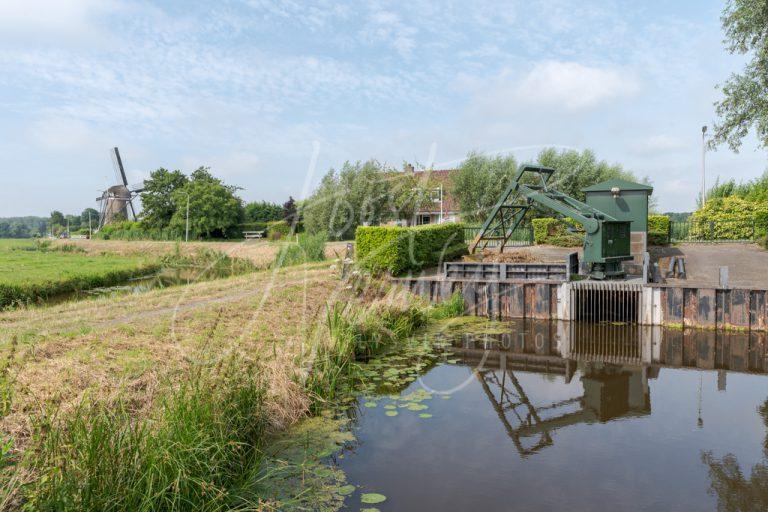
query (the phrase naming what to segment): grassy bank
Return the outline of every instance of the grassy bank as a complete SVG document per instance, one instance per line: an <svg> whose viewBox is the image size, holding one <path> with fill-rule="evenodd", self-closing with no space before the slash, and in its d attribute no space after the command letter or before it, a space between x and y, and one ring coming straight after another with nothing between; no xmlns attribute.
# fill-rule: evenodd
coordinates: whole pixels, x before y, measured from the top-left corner
<svg viewBox="0 0 768 512"><path fill-rule="evenodd" d="M55 510L74 508L86 510L285 509L259 488L264 479L264 442L334 399L354 384L355 361L411 333L431 315L422 303L373 285L341 283L327 262L252 274L110 300L92 300L37 310L0 313L4 330L0 344L0 356L6 363L3 371L4 409L0 422L6 449L3 455L5 506Z"/></svg>
<svg viewBox="0 0 768 512"><path fill-rule="evenodd" d="M31 241L15 241L2 240L0 244L0 308L15 305L37 303L55 296L98 287L115 285L133 277L154 272L159 268L158 264L143 256L90 255L71 245L51 246Z"/></svg>

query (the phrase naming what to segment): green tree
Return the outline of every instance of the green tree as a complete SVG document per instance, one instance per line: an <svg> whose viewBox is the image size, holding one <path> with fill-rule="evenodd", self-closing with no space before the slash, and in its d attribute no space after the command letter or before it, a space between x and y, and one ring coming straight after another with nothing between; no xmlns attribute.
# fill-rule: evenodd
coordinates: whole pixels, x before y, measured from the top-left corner
<svg viewBox="0 0 768 512"><path fill-rule="evenodd" d="M89 221L92 228L97 228L99 223L99 213L95 208L88 208L84 209L80 216L80 222L82 227L87 228L89 227Z"/></svg>
<svg viewBox="0 0 768 512"><path fill-rule="evenodd" d="M66 224L65 216L62 212L58 211L52 211L50 215L50 224L54 226L62 226Z"/></svg>
<svg viewBox="0 0 768 512"><path fill-rule="evenodd" d="M247 203L244 212L246 222L265 222L283 220L283 207L279 204L263 201Z"/></svg>
<svg viewBox="0 0 768 512"><path fill-rule="evenodd" d="M457 202L460 210L462 219L467 222L476 223L482 222L489 214L501 195L509 185L517 169L517 162L513 156L499 156L489 157L472 151L451 176L450 192Z"/></svg>
<svg viewBox="0 0 768 512"><path fill-rule="evenodd" d="M345 163L340 171L332 169L323 177L317 189L303 204L300 213L306 230L311 233L327 232L330 238L339 239L351 239L358 225L376 225L394 219L409 218L413 213L414 205L423 200L428 180L427 173L401 172L373 160L367 162ZM417 179L415 175L425 175L424 179Z"/></svg>
<svg viewBox="0 0 768 512"><path fill-rule="evenodd" d="M712 148L727 143L732 150L737 152L750 129L755 128L760 145L768 149L768 29L768 3L764 0L729 0L723 12L721 19L728 51L733 54L748 55L750 59L741 73L735 73L720 87L724 97L715 104L717 114L721 120L715 124L710 144Z"/></svg>
<svg viewBox="0 0 768 512"><path fill-rule="evenodd" d="M201 167L192 173L190 180L184 187L173 192L172 197L174 212L170 223L170 227L180 231L185 230L186 220L186 205L189 197L189 223L191 232L206 238L234 236L238 225L242 222L244 214L242 200L234 194L239 187L224 184L221 180L212 176L209 168Z"/></svg>
<svg viewBox="0 0 768 512"><path fill-rule="evenodd" d="M144 182L144 189L141 197L142 205L141 224L146 229L162 229L168 227L176 211L176 206L173 199L175 192L185 187L188 183L188 178L180 170L169 171L163 168L159 168L151 173L149 179Z"/></svg>

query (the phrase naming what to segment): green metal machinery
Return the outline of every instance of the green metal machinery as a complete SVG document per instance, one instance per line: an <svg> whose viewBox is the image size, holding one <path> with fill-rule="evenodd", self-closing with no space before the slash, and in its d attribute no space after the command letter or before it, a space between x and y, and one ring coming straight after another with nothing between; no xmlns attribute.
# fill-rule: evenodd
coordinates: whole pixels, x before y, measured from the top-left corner
<svg viewBox="0 0 768 512"><path fill-rule="evenodd" d="M583 259L589 270L590 277L597 279L620 279L625 275L620 262L633 259L630 252L630 222L618 220L588 205L551 188L548 184L554 173L554 169L525 163L517 172L508 188L502 195L469 248L473 254L477 249L484 250L492 241L501 253L513 233L520 225L529 209L536 204L552 210L561 218L566 217L582 226L584 231L584 244Z"/></svg>

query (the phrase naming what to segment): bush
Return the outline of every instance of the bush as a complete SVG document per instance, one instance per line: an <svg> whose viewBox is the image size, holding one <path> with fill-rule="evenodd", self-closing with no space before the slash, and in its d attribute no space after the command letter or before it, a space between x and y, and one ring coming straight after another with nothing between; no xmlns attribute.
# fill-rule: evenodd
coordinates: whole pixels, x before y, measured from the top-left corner
<svg viewBox="0 0 768 512"><path fill-rule="evenodd" d="M151 228L149 229L142 227L142 223L130 221L124 221L106 225L93 235L94 239L115 240L181 240L185 237L185 232L168 228L158 229ZM190 238L194 238L196 235L190 231Z"/></svg>
<svg viewBox="0 0 768 512"><path fill-rule="evenodd" d="M768 202L759 202L751 201L734 196L729 197L708 199L704 206L692 214L690 219L691 225L691 238L705 240L747 240L760 238L768 233Z"/></svg>
<svg viewBox="0 0 768 512"><path fill-rule="evenodd" d="M401 275L410 271L416 271L439 264L467 253L467 246L464 240L464 225L455 223L421 226L412 228L394 227L358 227L355 234L357 259L362 267L374 273L387 272L393 275Z"/></svg>
<svg viewBox="0 0 768 512"><path fill-rule="evenodd" d="M291 227L289 223L284 220L279 221L274 221L266 223L267 236L268 236L270 240L279 240L287 236L291 233Z"/></svg>
<svg viewBox="0 0 768 512"><path fill-rule="evenodd" d="M325 260L325 245L327 240L327 236L324 232L312 235L303 233L298 236L297 242L287 244L281 247L276 256L273 265L275 267L281 267Z"/></svg>
<svg viewBox="0 0 768 512"><path fill-rule="evenodd" d="M544 244L565 247L571 247L583 245L583 237L568 232L566 222L560 219L550 218L539 218L532 220L534 235L534 240L536 244Z"/></svg>
<svg viewBox="0 0 768 512"><path fill-rule="evenodd" d="M648 245L667 245L670 241L670 218L665 215L648 215Z"/></svg>

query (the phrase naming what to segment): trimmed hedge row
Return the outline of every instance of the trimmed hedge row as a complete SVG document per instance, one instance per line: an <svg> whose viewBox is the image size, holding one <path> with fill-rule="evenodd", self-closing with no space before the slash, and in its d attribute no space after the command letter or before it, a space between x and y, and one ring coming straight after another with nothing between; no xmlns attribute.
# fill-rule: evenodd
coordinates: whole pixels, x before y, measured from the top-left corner
<svg viewBox="0 0 768 512"><path fill-rule="evenodd" d="M542 244L552 245L564 247L571 247L580 246L584 243L582 237L574 234L567 231L567 225L563 220L554 218L538 218L532 220L534 235L534 240L537 245Z"/></svg>
<svg viewBox="0 0 768 512"><path fill-rule="evenodd" d="M431 267L466 254L468 249L467 245L464 241L464 225L457 223L446 223L448 224L429 225L410 228L398 227L371 227L361 226L356 229L355 236L357 259L360 266L374 273L388 272L395 276L410 272L417 272L424 268Z"/></svg>
<svg viewBox="0 0 768 512"><path fill-rule="evenodd" d="M666 245L670 243L670 231L671 227L670 218L665 215L648 215L648 236L647 241L648 245Z"/></svg>

